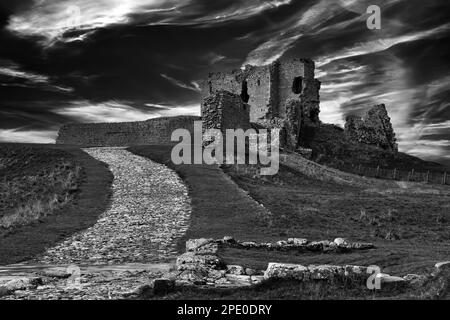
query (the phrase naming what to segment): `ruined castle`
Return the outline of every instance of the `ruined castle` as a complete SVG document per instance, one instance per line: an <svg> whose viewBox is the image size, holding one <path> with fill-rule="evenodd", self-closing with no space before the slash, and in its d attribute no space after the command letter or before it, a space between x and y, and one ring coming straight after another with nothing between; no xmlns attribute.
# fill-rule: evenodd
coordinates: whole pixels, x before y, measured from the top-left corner
<svg viewBox="0 0 450 320"><path fill-rule="evenodd" d="M281 128L282 135L281 142L283 147L295 150L301 145L308 146L308 140L312 138L315 125L319 125L320 100L319 96L320 82L315 77L315 66L313 61L308 59L293 59L291 60L278 60L269 65L257 67L248 65L243 69L226 72L210 73L208 78L202 84L202 117L205 128L224 128L223 124L226 123L226 128L244 128L252 126L267 128ZM248 119L249 123L243 123L244 119ZM219 95L219 98L211 98Z"/></svg>
<svg viewBox="0 0 450 320"><path fill-rule="evenodd" d="M204 129L275 129L280 129L280 146L285 149L302 153L309 148L320 125L319 115L320 111L320 81L315 78L315 63L309 59L292 59L290 60L278 60L266 66L254 66L248 65L244 68L226 72L211 72L202 83L201 98L201 118ZM60 130L56 143L89 146L121 146L151 144L171 144L171 133L176 129L182 128L193 132L193 123L198 117L181 116L150 119L141 122L84 124L71 124L63 126ZM389 151L396 151L395 135L384 105L375 107L364 118L349 117L346 126L346 135L358 143L371 144Z"/></svg>

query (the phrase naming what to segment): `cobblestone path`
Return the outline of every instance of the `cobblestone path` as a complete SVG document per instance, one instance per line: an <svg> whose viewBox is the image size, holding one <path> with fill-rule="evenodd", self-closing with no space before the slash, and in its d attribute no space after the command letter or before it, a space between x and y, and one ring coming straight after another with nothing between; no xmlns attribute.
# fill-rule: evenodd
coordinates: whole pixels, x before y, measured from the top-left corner
<svg viewBox="0 0 450 320"><path fill-rule="evenodd" d="M49 249L38 259L38 263L55 264L81 263L96 264L106 264L164 262L176 257L176 240L185 233L188 227L190 212L190 204L187 188L175 172L162 165L145 158L133 154L122 148L90 148L84 150L95 158L107 164L114 176L111 204L110 208L100 216L96 224L88 229L73 236L54 247Z"/></svg>

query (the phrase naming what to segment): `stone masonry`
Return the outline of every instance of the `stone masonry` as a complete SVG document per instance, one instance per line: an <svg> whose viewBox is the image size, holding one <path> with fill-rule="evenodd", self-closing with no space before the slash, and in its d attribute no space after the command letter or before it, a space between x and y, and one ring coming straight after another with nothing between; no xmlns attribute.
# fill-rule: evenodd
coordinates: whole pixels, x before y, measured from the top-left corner
<svg viewBox="0 0 450 320"><path fill-rule="evenodd" d="M319 122L319 97L320 83L314 76L315 65L313 61L308 59L294 59L290 60L278 60L267 66L254 66L248 65L242 70L236 70L229 72L210 73L208 79L202 83L202 112L203 128L237 129L262 128L270 129L277 128L281 130L281 147L294 151L301 147L309 148L309 142L314 136L315 129ZM65 125L60 129L56 144L80 145L88 147L99 146L120 146L154 144L171 144L171 133L176 129L183 128L193 132L193 122L201 119L197 117L182 116L157 118L139 122L80 124L71 124Z"/></svg>
<svg viewBox="0 0 450 320"><path fill-rule="evenodd" d="M174 130L180 128L188 129L193 134L193 122L200 119L194 116L180 116L178 117L162 117L139 122L109 123L75 124L70 124L64 125L60 130L56 142L58 144L82 145L87 147L102 146L124 146L135 145L166 144L171 143L171 135Z"/></svg>
<svg viewBox="0 0 450 320"><path fill-rule="evenodd" d="M211 72L202 84L201 119L203 123L203 129L220 129L224 133L226 129L280 129L280 147L286 150L297 152L305 151L310 153L311 144L319 125L320 101L319 93L321 84L315 77L315 63L309 59L282 59L265 66L254 66L248 65L244 68L227 72ZM89 146L120 146L154 144L171 144L171 134L175 129L184 128L193 133L194 123L200 117L186 116L158 118L140 122L81 124L69 124L61 127L56 143ZM345 128L346 135L355 142L373 145L386 150L397 152L398 148L392 126L385 106L381 104L372 108L362 117L349 116Z"/></svg>
<svg viewBox="0 0 450 320"><path fill-rule="evenodd" d="M386 108L384 104L380 104L375 106L368 110L366 114L362 117L352 116L347 117L345 127L345 134L354 141L357 142L376 146L385 150L396 152L398 151L398 146L396 142L395 134L389 117Z"/></svg>
<svg viewBox="0 0 450 320"><path fill-rule="evenodd" d="M314 61L307 59L293 59L291 60L278 60L269 65L257 67L248 65L242 70L234 70L230 72L222 72L210 73L208 79L203 82L202 95L204 100L224 90L239 96L243 102L248 104L250 109L250 122L264 128L281 128L281 138L282 146L291 150L296 150L299 146L307 147L314 134L314 128L319 124L320 82L314 78ZM239 123L229 123L230 128L235 128Z"/></svg>
<svg viewBox="0 0 450 320"><path fill-rule="evenodd" d="M275 117L285 118L285 104L286 100L294 98L299 100L312 111L312 118L318 120L319 108L319 98L320 82L314 78L314 61L307 59L293 59L291 60L278 60L269 65L257 67L248 65L242 70L234 70L230 72L216 72L210 73L208 79L203 82L202 97L204 98L221 90L225 90L240 95L243 101L250 105L250 121L255 123Z"/></svg>
<svg viewBox="0 0 450 320"><path fill-rule="evenodd" d="M201 114L203 129L220 129L224 134L226 129L241 129L246 130L250 128L250 121L249 116L250 106L242 101L241 97L228 91L218 91L217 93L209 96L204 99L201 105Z"/></svg>

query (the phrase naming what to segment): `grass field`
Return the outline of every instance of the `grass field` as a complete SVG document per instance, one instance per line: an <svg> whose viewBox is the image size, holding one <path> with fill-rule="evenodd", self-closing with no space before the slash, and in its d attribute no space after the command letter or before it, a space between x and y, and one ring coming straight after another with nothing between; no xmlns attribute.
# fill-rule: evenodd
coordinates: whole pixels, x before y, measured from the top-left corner
<svg viewBox="0 0 450 320"><path fill-rule="evenodd" d="M99 216L108 206L112 176L106 166L88 155L80 149L75 147L47 145L0 144L0 157L2 166L0 170L0 178L2 194L2 204L0 208L0 213L2 217L16 213L21 208L37 214L36 219L29 219L18 225L0 228L0 264L16 263L32 258L50 246L70 235L94 224ZM54 198L56 203L50 206ZM37 206L40 202L42 207Z"/></svg>
<svg viewBox="0 0 450 320"><path fill-rule="evenodd" d="M62 150L15 145L3 145L0 149L0 227L6 229L12 228L32 223L51 214L56 210L61 208L73 200L74 196L78 189L81 178L82 169L69 153Z"/></svg>
<svg viewBox="0 0 450 320"><path fill-rule="evenodd" d="M278 175L268 178L256 178L245 169L232 166L223 169L237 185L272 212L274 218L268 223L255 216L250 209L232 201L236 189L227 184L222 184L222 171L216 167L184 165L174 165L170 159L170 146L142 146L128 149L133 152L164 164L176 170L188 186L192 204L191 226L185 238L180 241L180 252L184 251L184 239L189 238L211 237L218 238L228 234L242 240L272 242L290 237L303 237L313 240L332 240L337 237L344 237L354 241L369 241L377 245L375 249L344 254L292 253L256 250L223 249L220 255L229 264L236 264L264 270L269 262L280 262L304 264L334 264L377 265L385 272L397 275L405 275L409 273L430 274L436 262L449 260L450 254L450 200L448 196L438 195L384 195L346 186L314 180L282 167ZM329 284L325 283L271 282L256 287L235 290L188 288L180 290L164 299L367 299L403 299L448 298L449 274L429 281L423 288L409 289L395 288L378 292L371 291L361 285L338 283Z"/></svg>
<svg viewBox="0 0 450 320"><path fill-rule="evenodd" d="M379 193L366 192L360 189L311 179L282 167L279 174L270 178L256 178L234 167L224 168L237 185L248 192L252 197L271 211L274 217L269 224L265 221L259 221L248 208L229 202L231 190L227 187L223 188L217 180L220 175L219 169L205 166L173 165L170 160L170 147L164 146L131 147L131 151L167 165L175 169L188 185L193 209L191 227L186 234L188 238L212 237L217 238L227 235L244 240L272 242L293 237L300 237L315 240L332 240L337 237L343 237L353 241L374 242L376 249L345 254L291 253L228 249L222 253L228 263L265 269L268 262L284 262L304 264L338 264L377 265L384 272L401 275L430 272L436 262L450 260L450 197L442 195L411 195L405 194L383 195ZM179 250L183 250L182 243Z"/></svg>
<svg viewBox="0 0 450 320"><path fill-rule="evenodd" d="M206 237L217 238L229 235L241 240L264 242L274 242L292 237L307 238L311 240L332 240L337 237L344 237L351 241L374 242L376 249L346 253L301 253L255 250L223 249L220 254L227 264L237 264L256 269L265 269L270 261L303 264L332 264L377 265L384 272L396 275L405 275L409 273L429 274L436 262L450 260L450 196L442 194L383 194L354 187L319 181L300 174L282 166L279 173L272 177L255 177L247 167L224 167L200 165L174 165L170 159L171 146L141 146L128 148L132 152L164 164L176 171L188 186L192 209L190 228L178 244L179 252L184 252L186 239ZM53 172L48 168L62 168L61 177L68 176L64 168L82 167L72 199L49 215L43 217L36 222L16 228L4 229L0 236L0 264L16 263L32 258L53 244L76 232L91 227L108 206L112 175L106 166L76 147L48 145L8 145L8 153L15 152L14 169L1 171L3 181L13 181L15 176L33 175L37 172ZM290 282L267 283L252 289L226 290L211 290L184 289L166 298L176 299L254 299L361 299L425 297L434 291L448 289L448 277L436 280L423 290L414 292L395 290L391 292L374 293L360 286L337 283L330 286L323 283L309 284ZM34 196L56 190L31 188ZM1 156L3 169L10 167L12 162L5 156ZM271 211L271 217L260 216L262 206ZM60 167L60 163L69 163L73 165ZM27 151L31 156L32 161L28 161ZM2 215L11 208L2 210Z"/></svg>

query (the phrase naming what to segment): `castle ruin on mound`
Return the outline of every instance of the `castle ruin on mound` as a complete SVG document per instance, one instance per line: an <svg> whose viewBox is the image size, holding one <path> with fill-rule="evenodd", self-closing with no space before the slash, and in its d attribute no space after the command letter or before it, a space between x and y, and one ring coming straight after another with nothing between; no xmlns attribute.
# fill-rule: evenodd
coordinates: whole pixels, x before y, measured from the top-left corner
<svg viewBox="0 0 450 320"><path fill-rule="evenodd" d="M309 59L294 59L290 60L278 60L269 65L259 67L248 65L243 69L235 70L228 72L212 72L202 84L202 119L206 120L206 128L223 128L222 123L227 123L229 128L237 128L250 127L250 123L257 128L281 128L281 143L283 147L293 150L297 150L299 146L308 147L314 135L314 128L319 125L320 101L319 91L320 83L314 76L315 66L313 61ZM223 108L221 102L226 95L229 101L233 99L234 108ZM246 113L248 113L249 124L243 124L242 120L247 117ZM219 95L222 99L211 98ZM215 122L210 120L215 118Z"/></svg>
<svg viewBox="0 0 450 320"><path fill-rule="evenodd" d="M244 68L227 72L211 72L202 84L201 118L189 116L167 117L157 118L139 122L115 123L69 124L61 127L56 143L86 146L120 146L154 144L171 144L171 134L176 129L186 129L193 133L194 121L202 119L204 129L219 129L223 131L227 129L280 129L280 146L286 150L295 151L309 156L311 152L310 148L320 124L319 116L320 110L320 81L315 78L315 63L309 59L282 59L265 66L254 66L248 65ZM348 117L345 128L346 136L352 141L376 146L385 150L397 152L397 145L391 123L384 105L380 105L370 109L364 117Z"/></svg>

